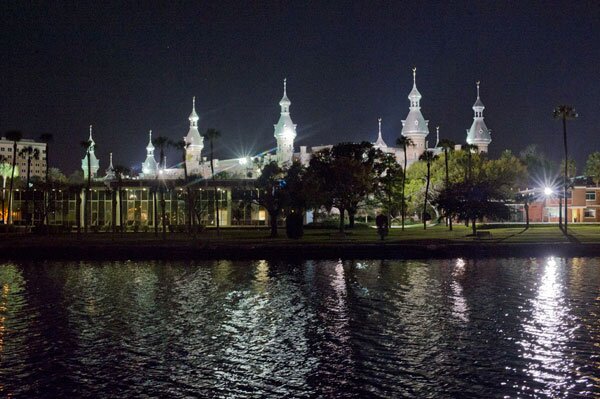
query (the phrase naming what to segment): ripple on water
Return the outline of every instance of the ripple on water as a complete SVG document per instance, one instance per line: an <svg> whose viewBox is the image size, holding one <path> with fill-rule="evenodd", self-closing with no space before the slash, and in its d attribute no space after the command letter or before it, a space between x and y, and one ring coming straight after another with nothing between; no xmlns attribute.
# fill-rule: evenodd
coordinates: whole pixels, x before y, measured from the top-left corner
<svg viewBox="0 0 600 399"><path fill-rule="evenodd" d="M600 259L593 258L472 259L453 259L424 262L383 260L271 262L267 261L42 263L0 264L0 395L16 397L101 397L106 396L243 397L600 397L600 324Z"/></svg>

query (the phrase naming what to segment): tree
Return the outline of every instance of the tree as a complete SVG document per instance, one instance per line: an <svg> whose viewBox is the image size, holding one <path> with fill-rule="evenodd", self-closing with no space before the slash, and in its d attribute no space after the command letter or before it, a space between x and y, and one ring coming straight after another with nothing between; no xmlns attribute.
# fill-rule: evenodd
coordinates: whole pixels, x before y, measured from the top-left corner
<svg viewBox="0 0 600 399"><path fill-rule="evenodd" d="M9 163L7 162L7 158L3 156L0 156L0 175L3 179L2 192L2 221L5 225L7 223L6 216L6 206L5 202L6 194L6 180L12 176L17 177L19 176L19 169L14 167Z"/></svg>
<svg viewBox="0 0 600 399"><path fill-rule="evenodd" d="M124 230L123 221L123 209L122 194L123 180L130 172L129 168L120 165L114 166L114 171L117 183L116 188L117 188L116 192L117 196L113 196L113 233L116 228L116 201L118 195L119 211L119 224L121 232L125 231Z"/></svg>
<svg viewBox="0 0 600 399"><path fill-rule="evenodd" d="M47 208L49 204L49 199L51 183L50 179L49 170L49 146L52 141L53 143L53 135L49 133L44 133L39 136L39 141L46 144L45 155L45 166L46 164L45 173L45 179L43 199L43 212L44 216L43 220L43 224L48 224L48 213Z"/></svg>
<svg viewBox="0 0 600 399"><path fill-rule="evenodd" d="M449 178L449 173L448 152L454 150L455 144L454 142L448 139L443 139L437 144L442 148L444 153L445 175L445 183L444 187L448 187L450 183ZM447 217L447 223L450 231L452 231L452 219Z"/></svg>
<svg viewBox="0 0 600 399"><path fill-rule="evenodd" d="M12 224L12 207L13 199L14 179L14 175L16 166L17 156L17 144L22 138L23 134L19 131L10 131L6 133L6 139L13 142L12 155L12 167L10 184L9 191L8 217L8 224Z"/></svg>
<svg viewBox="0 0 600 399"><path fill-rule="evenodd" d="M576 163L574 159L569 159L566 163L564 159L562 159L559 167L559 173L561 172L560 171L567 170L567 175L568 179L572 179L572 178L576 177L577 169Z"/></svg>
<svg viewBox="0 0 600 399"><path fill-rule="evenodd" d="M187 228L188 232L195 234L193 227L194 223L193 218L193 214L192 205L194 201L192 197L193 193L189 183L186 159L187 150L190 144L183 139L178 141L174 141L170 140L169 145L179 151L180 151L182 158L182 162L184 174L184 184L186 187L186 198L187 220Z"/></svg>
<svg viewBox="0 0 600 399"><path fill-rule="evenodd" d="M284 184L284 171L277 163L273 161L264 166L260 175L256 180L255 186L256 188L256 195L252 201L265 208L269 215L270 227L271 228L270 237L277 237L277 224L278 218L284 208L289 202L289 198L285 190L283 190Z"/></svg>
<svg viewBox="0 0 600 399"><path fill-rule="evenodd" d="M81 147L85 149L86 153L87 167L87 176L85 176L87 181L85 200L83 205L84 207L84 232L87 233L88 231L88 227L91 223L91 180L92 176L91 165L91 158L90 156L93 145L94 147L94 142L91 140L85 140L80 142Z"/></svg>
<svg viewBox="0 0 600 399"><path fill-rule="evenodd" d="M68 179L69 186L70 192L75 195L76 203L75 215L76 219L77 233L77 238L80 239L81 231L81 192L83 187L84 177L82 170L77 170L70 175Z"/></svg>
<svg viewBox="0 0 600 399"><path fill-rule="evenodd" d="M208 128L202 137L209 141L210 151L210 162L211 174L214 186L214 195L215 205L216 219L217 235L220 235L220 223L218 191L217 187L215 183L214 160L214 141L221 137L221 132L213 128Z"/></svg>
<svg viewBox="0 0 600 399"><path fill-rule="evenodd" d="M159 149L160 158L159 165L159 169L157 174L156 179L163 176L164 170L166 166L165 150L169 142L169 139L163 136L158 136L152 140L153 145ZM162 238L166 240L166 210L165 191L164 179L160 182L159 191L160 195L162 227ZM155 221L155 232L157 226Z"/></svg>
<svg viewBox="0 0 600 399"><path fill-rule="evenodd" d="M564 208L564 214L565 218L564 223L564 233L568 234L567 226L568 214L568 204L567 200L568 180L568 163L567 130L567 126L566 121L569 119L574 119L578 117L578 115L575 111L574 107L567 105L560 105L555 108L553 112L553 117L556 119L561 119L563 126L563 141L565 157L563 186Z"/></svg>
<svg viewBox="0 0 600 399"><path fill-rule="evenodd" d="M600 185L600 152L595 152L590 154L587 160L586 164L585 173L587 176L592 178L592 180L596 186Z"/></svg>
<svg viewBox="0 0 600 399"><path fill-rule="evenodd" d="M405 199L406 201L405 194L406 179L407 159L407 147L414 145L413 141L409 138L404 136L400 136L396 141L396 145L403 147L404 161L404 166L402 170L403 172L402 188L402 192L401 197L402 197L401 208L401 228L404 232L406 210L405 212Z"/></svg>
<svg viewBox="0 0 600 399"><path fill-rule="evenodd" d="M476 224L477 220L487 217L504 220L509 218L510 214L510 210L505 203L506 199L503 192L499 189L496 181L481 180L479 181L470 181L454 183L442 190L434 201L437 206L441 209L446 216L456 217L460 220L471 220L472 234L475 236L477 232Z"/></svg>
<svg viewBox="0 0 600 399"><path fill-rule="evenodd" d="M367 195L375 190L375 170L374 165L377 152L372 148L372 144L367 142L357 143L341 143L318 152L312 157L309 166L307 180L314 184L320 193L319 197L312 200L326 206L327 208L336 207L340 212L340 219L339 228L340 232L344 232L344 214L348 210L351 227L358 205L365 199Z"/></svg>
<svg viewBox="0 0 600 399"><path fill-rule="evenodd" d="M29 200L31 192L30 190L31 178L30 169L31 171L31 163L32 159L39 159L40 154L39 149L35 148L31 146L26 146L21 148L19 152L19 156L26 158L27 167L26 172L26 179L25 196L24 213L26 225L31 225L31 215L29 209ZM34 210L35 208L35 202L34 204Z"/></svg>
<svg viewBox="0 0 600 399"><path fill-rule="evenodd" d="M426 210L427 206L429 189L431 174L431 164L436 157L432 150L426 150L419 158L420 161L424 161L426 163L427 167L426 187L422 214L423 224L424 229L426 229L426 223L428 219Z"/></svg>
<svg viewBox="0 0 600 399"><path fill-rule="evenodd" d="M398 204L402 199L401 194L404 174L401 166L396 160L394 154L388 154L380 153L374 167L376 172L377 180L376 178L377 186L375 192L375 197L382 204L386 211L388 220L388 226L391 226L391 217L398 213Z"/></svg>

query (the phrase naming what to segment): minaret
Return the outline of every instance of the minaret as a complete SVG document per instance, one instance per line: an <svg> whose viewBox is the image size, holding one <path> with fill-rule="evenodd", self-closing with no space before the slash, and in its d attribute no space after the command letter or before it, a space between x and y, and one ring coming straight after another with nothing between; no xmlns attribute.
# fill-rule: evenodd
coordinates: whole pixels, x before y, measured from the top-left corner
<svg viewBox="0 0 600 399"><path fill-rule="evenodd" d="M386 148L387 146L382 137L381 125L382 119L380 118L378 118L378 138L376 142L373 144L374 148Z"/></svg>
<svg viewBox="0 0 600 399"><path fill-rule="evenodd" d="M287 96L286 88L287 84L287 79L284 79L284 87L283 96L279 103L281 108L280 117L278 123L274 125L274 136L277 141L277 148L276 157L277 161L280 166L291 164L293 156L294 144L294 140L296 136L296 124L293 123L290 114L289 109L291 102Z"/></svg>
<svg viewBox="0 0 600 399"><path fill-rule="evenodd" d="M82 167L85 179L87 179L88 175L88 152L90 157L90 162L91 174L92 178L96 177L99 167L99 161L95 155L95 143L92 136L92 125L89 126L89 140L88 138L89 146L86 151L86 155L82 160Z"/></svg>
<svg viewBox="0 0 600 399"><path fill-rule="evenodd" d="M145 160L142 165L142 172L145 177L155 177L157 173L158 169L158 165L154 157L154 150L155 148L152 143L152 129L149 132L149 141L146 148L147 156Z"/></svg>
<svg viewBox="0 0 600 399"><path fill-rule="evenodd" d="M116 177L113 164L113 154L111 151L110 156L109 166L106 170L105 175L105 179L108 180L114 180Z"/></svg>
<svg viewBox="0 0 600 399"><path fill-rule="evenodd" d="M466 140L468 144L477 146L479 152L488 152L488 147L491 142L491 130L488 129L484 121L483 110L486 108L480 98L480 81L476 82L477 88L477 98L472 108L474 111L474 115L473 122L469 130L467 128L467 136Z"/></svg>
<svg viewBox="0 0 600 399"><path fill-rule="evenodd" d="M416 86L416 66L413 69L413 87L408 97L410 103L409 112L405 120L402 120L403 127L401 132L403 136L412 140L413 145L407 147L407 159L409 163L415 162L425 150L426 142L425 144L426 138L429 133L427 120L425 120L420 110L420 100L422 97Z"/></svg>
<svg viewBox="0 0 600 399"><path fill-rule="evenodd" d="M200 134L198 130L198 122L199 118L195 108L195 95L193 101L192 111L189 117L190 125L188 133L184 138L186 145L186 166L188 175L201 175L201 153L204 147L204 139Z"/></svg>

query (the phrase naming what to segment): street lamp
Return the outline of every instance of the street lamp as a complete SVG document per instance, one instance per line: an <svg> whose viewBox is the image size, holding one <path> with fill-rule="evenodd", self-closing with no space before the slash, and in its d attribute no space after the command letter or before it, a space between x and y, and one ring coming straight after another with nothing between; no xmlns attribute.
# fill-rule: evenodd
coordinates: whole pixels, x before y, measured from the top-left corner
<svg viewBox="0 0 600 399"><path fill-rule="evenodd" d="M545 186L543 190L544 198L543 208L542 219L542 223L543 221L543 214L545 210L546 212L546 200L551 197L553 193L553 189L551 187ZM547 215L547 222L550 222L550 217L551 216Z"/></svg>

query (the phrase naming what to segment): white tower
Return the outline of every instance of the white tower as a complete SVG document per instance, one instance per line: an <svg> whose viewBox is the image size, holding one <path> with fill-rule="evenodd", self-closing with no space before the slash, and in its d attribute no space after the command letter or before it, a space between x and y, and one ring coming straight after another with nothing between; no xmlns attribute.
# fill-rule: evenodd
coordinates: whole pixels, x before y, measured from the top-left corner
<svg viewBox="0 0 600 399"><path fill-rule="evenodd" d="M106 170L105 175L105 179L108 180L113 180L117 177L116 176L113 164L113 155L111 151L110 156L109 166Z"/></svg>
<svg viewBox="0 0 600 399"><path fill-rule="evenodd" d="M387 148L387 146L382 137L381 125L382 119L380 118L378 118L378 137L377 141L373 144L373 147L377 149L386 148Z"/></svg>
<svg viewBox="0 0 600 399"><path fill-rule="evenodd" d="M405 120L402 120L403 127L401 132L403 136L412 140L413 146L407 146L405 157L406 156L409 163L415 162L426 149L426 138L429 133L427 120L425 120L420 110L420 100L422 97L416 86L416 66L413 70L413 87L408 97L410 102L409 112Z"/></svg>
<svg viewBox="0 0 600 399"><path fill-rule="evenodd" d="M475 103L472 108L474 111L474 119L470 129L467 129L467 136L466 140L468 144L475 145L477 146L479 152L488 152L488 147L491 142L491 130L488 129L484 121L483 112L485 107L481 100L479 91L480 87L480 83L478 80L477 85L477 98Z"/></svg>
<svg viewBox="0 0 600 399"><path fill-rule="evenodd" d="M82 167L84 175L84 178L88 179L88 153L90 157L90 162L91 174L92 178L96 177L99 167L99 161L95 155L95 143L92 137L92 125L90 125L89 130L89 140L88 138L89 146L86 151L86 155L82 160Z"/></svg>
<svg viewBox="0 0 600 399"><path fill-rule="evenodd" d="M199 118L195 109L195 95L193 98L193 104L192 111L189 117L190 125L188 133L184 138L184 140L187 146L186 151L186 166L188 175L201 175L201 153L204 147L204 139L200 134L198 130L198 122Z"/></svg>
<svg viewBox="0 0 600 399"><path fill-rule="evenodd" d="M281 110L280 117L278 123L274 125L274 136L277 141L277 148L276 157L277 161L280 166L291 164L293 156L294 144L294 140L296 136L296 125L292 121L289 110L291 103L286 93L287 79L284 79L284 89L283 96L279 103Z"/></svg>
<svg viewBox="0 0 600 399"><path fill-rule="evenodd" d="M149 141L146 148L147 154L146 158L142 165L142 172L145 177L156 177L158 170L158 165L154 157L154 150L155 148L152 143L152 129L149 132Z"/></svg>

